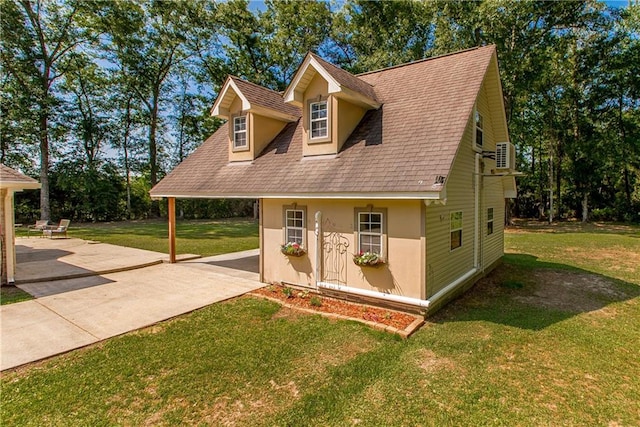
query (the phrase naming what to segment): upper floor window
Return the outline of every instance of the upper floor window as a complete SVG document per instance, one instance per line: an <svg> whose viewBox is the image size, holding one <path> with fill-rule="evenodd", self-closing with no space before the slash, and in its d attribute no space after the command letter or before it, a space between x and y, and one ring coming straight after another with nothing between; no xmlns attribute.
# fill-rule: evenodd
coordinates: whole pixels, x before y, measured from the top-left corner
<svg viewBox="0 0 640 427"><path fill-rule="evenodd" d="M462 211L456 211L450 213L450 249L453 250L462 246L462 237L463 219L463 215Z"/></svg>
<svg viewBox="0 0 640 427"><path fill-rule="evenodd" d="M482 147L483 145L483 117L476 109L475 116L475 142L478 147Z"/></svg>
<svg viewBox="0 0 640 427"><path fill-rule="evenodd" d="M233 145L235 149L241 149L247 147L247 135L246 116L239 116L234 118L233 123L234 128L233 139Z"/></svg>
<svg viewBox="0 0 640 427"><path fill-rule="evenodd" d="M312 139L317 138L323 138L328 136L328 106L327 101L323 101L319 102L315 102L310 104L310 133Z"/></svg>

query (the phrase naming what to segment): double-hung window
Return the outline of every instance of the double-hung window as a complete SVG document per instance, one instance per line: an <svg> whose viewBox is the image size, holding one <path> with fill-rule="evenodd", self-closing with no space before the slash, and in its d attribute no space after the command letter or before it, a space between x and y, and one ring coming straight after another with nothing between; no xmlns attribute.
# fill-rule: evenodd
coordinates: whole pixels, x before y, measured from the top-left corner
<svg viewBox="0 0 640 427"><path fill-rule="evenodd" d="M247 129L246 116L238 116L233 119L234 132L233 135L233 143L234 149L243 149L247 148Z"/></svg>
<svg viewBox="0 0 640 427"><path fill-rule="evenodd" d="M316 102L310 103L310 131L311 139L324 138L328 136L328 105L327 101Z"/></svg>
<svg viewBox="0 0 640 427"><path fill-rule="evenodd" d="M368 252L377 254L382 256L384 248L383 245L383 233L384 235L383 224L384 216L382 212L358 212L358 242L359 252Z"/></svg>
<svg viewBox="0 0 640 427"><path fill-rule="evenodd" d="M285 209L285 237L286 243L296 243L304 247L305 212L305 209Z"/></svg>
<svg viewBox="0 0 640 427"><path fill-rule="evenodd" d="M456 211L450 213L450 249L453 250L462 246L462 236L463 220L463 216L462 211Z"/></svg>
<svg viewBox="0 0 640 427"><path fill-rule="evenodd" d="M487 211L487 235L489 235L493 234L494 228L494 208L488 208Z"/></svg>
<svg viewBox="0 0 640 427"><path fill-rule="evenodd" d="M481 148L483 145L483 117L476 109L475 114L475 142L476 146Z"/></svg>

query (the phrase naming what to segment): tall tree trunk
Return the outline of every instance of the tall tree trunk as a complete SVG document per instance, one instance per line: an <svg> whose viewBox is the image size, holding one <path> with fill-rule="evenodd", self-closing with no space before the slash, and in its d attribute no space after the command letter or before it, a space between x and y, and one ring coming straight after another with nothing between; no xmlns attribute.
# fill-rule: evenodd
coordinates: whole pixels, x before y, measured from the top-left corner
<svg viewBox="0 0 640 427"><path fill-rule="evenodd" d="M583 223L588 221L588 193L586 190L583 195L582 204L582 221Z"/></svg>
<svg viewBox="0 0 640 427"><path fill-rule="evenodd" d="M157 184L158 167L157 156L157 151L156 132L158 123L159 97L158 90L154 90L151 108L150 126L149 133L149 151L150 173L150 180L151 188ZM151 204L151 216L160 217L160 205L157 200L153 200Z"/></svg>
<svg viewBox="0 0 640 427"><path fill-rule="evenodd" d="M40 195L40 209L41 211L40 220L51 220L49 189L49 152L48 129L48 111L40 112L39 134L40 132L40 182L41 186Z"/></svg>

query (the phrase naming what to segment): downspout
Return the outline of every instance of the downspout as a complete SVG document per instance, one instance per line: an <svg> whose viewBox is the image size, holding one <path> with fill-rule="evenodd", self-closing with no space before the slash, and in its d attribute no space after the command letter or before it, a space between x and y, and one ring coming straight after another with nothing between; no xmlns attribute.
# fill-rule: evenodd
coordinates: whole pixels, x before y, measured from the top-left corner
<svg viewBox="0 0 640 427"><path fill-rule="evenodd" d="M479 267L479 230L480 226L479 222L480 206L480 163L482 155L476 152L475 159L475 165L474 188L474 259L473 268L476 269Z"/></svg>
<svg viewBox="0 0 640 427"><path fill-rule="evenodd" d="M322 212L318 210L315 214L315 232L314 230L315 238L315 245L316 243L315 252L315 284L316 290L318 287L321 280L321 271L320 258L322 247L321 236L321 232Z"/></svg>

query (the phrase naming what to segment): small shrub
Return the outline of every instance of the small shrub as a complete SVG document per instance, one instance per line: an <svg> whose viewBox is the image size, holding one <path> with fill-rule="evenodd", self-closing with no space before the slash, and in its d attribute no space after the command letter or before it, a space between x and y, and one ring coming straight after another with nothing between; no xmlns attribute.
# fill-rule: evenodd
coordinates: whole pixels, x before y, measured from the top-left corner
<svg viewBox="0 0 640 427"><path fill-rule="evenodd" d="M308 298L309 294L309 291L307 290L303 291L298 292L297 296L302 299L304 299Z"/></svg>
<svg viewBox="0 0 640 427"><path fill-rule="evenodd" d="M322 306L322 302L321 298L317 296L313 296L312 298L311 296L310 302L311 306L318 307Z"/></svg>
<svg viewBox="0 0 640 427"><path fill-rule="evenodd" d="M295 298L294 292L291 288L285 287L283 287L282 291L284 295L288 298Z"/></svg>

